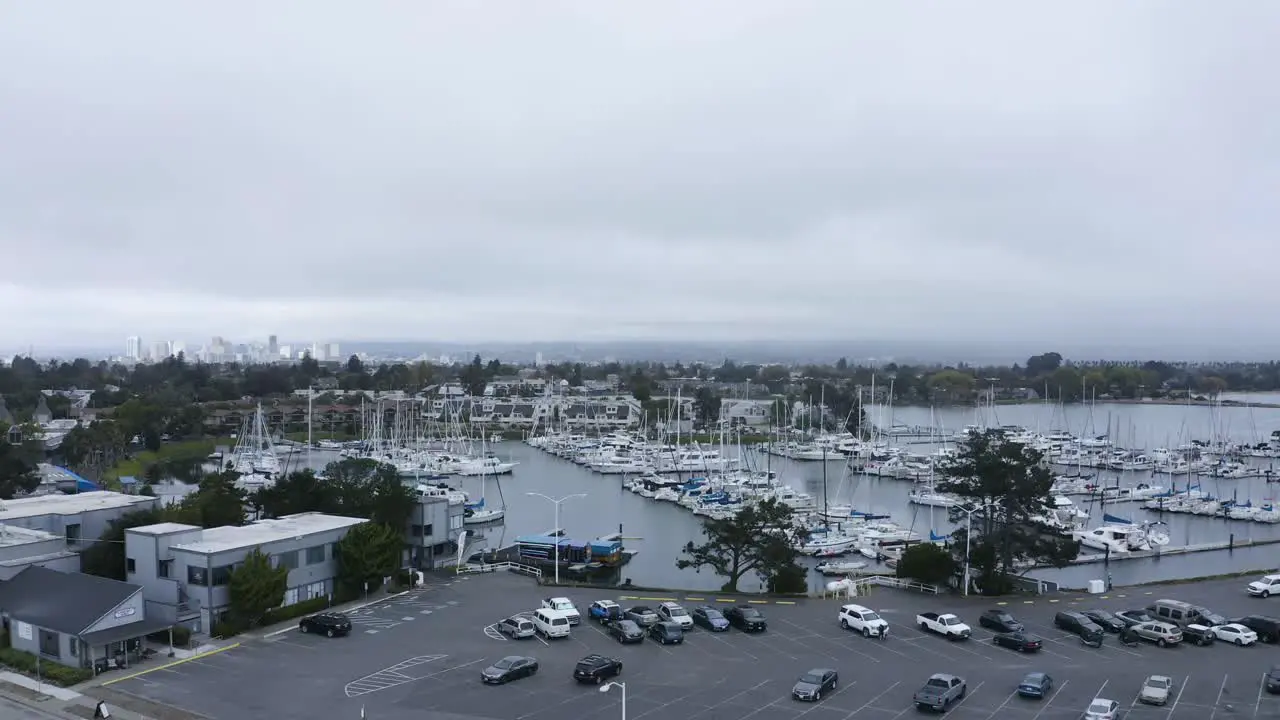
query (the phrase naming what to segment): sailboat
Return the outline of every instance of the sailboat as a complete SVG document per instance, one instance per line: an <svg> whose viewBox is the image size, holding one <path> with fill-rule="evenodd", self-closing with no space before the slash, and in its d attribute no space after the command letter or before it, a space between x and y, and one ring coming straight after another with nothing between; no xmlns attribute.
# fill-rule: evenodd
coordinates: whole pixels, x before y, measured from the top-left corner
<svg viewBox="0 0 1280 720"><path fill-rule="evenodd" d="M486 498L485 494L486 484L486 477L481 475L481 498L474 503L468 503L465 508L463 521L465 525L476 525L493 523L503 520L505 516L505 507L490 508L486 506ZM501 488L499 483L498 488L501 498Z"/></svg>

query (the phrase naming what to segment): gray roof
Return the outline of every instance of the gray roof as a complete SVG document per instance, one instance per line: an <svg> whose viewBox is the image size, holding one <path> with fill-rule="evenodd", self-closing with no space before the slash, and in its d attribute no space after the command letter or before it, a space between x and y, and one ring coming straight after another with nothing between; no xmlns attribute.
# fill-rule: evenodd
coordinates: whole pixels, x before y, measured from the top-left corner
<svg viewBox="0 0 1280 720"><path fill-rule="evenodd" d="M122 581L79 573L66 573L37 566L30 566L6 582L0 583L0 610L14 619L47 629L78 636L142 588Z"/></svg>

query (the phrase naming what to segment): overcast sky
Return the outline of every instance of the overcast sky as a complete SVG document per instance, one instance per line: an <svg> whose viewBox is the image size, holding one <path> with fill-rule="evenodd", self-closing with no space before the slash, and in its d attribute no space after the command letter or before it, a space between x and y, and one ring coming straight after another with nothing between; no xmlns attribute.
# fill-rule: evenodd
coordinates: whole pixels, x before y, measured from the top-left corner
<svg viewBox="0 0 1280 720"><path fill-rule="evenodd" d="M1198 337L1221 344L1275 330L1280 202L1280 2L1062 2L931 3L832 1L510 2L9 2L0 9L0 302L0 346L175 338L416 339L426 340L876 338L1098 341Z"/></svg>

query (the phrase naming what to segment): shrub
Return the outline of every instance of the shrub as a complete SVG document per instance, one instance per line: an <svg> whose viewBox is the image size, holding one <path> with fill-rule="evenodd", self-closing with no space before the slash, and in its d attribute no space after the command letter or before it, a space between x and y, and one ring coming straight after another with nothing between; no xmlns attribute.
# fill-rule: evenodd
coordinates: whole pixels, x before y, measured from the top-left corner
<svg viewBox="0 0 1280 720"><path fill-rule="evenodd" d="M248 625L244 621L234 618L230 618L226 621L214 624L211 630L211 637L216 638L229 638L240 634L248 629Z"/></svg>
<svg viewBox="0 0 1280 720"><path fill-rule="evenodd" d="M147 639L155 643L162 644L168 644L170 641L170 632L172 632L172 642L175 647L185 647L190 644L191 630L185 626L179 625L175 625L170 629L162 630L148 635Z"/></svg>
<svg viewBox="0 0 1280 720"><path fill-rule="evenodd" d="M89 669L72 667L41 659L30 653L9 647L0 648L0 662L23 674L36 675L38 666L39 675L43 681L64 687L71 686L93 678L93 671Z"/></svg>
<svg viewBox="0 0 1280 720"><path fill-rule="evenodd" d="M287 606L275 608L268 611L262 620L261 625L269 625L322 611L329 607L328 597L317 597Z"/></svg>
<svg viewBox="0 0 1280 720"><path fill-rule="evenodd" d="M911 579L924 583L936 585L944 585L955 575L956 563L949 551L932 543L922 543L905 548L896 568L897 577Z"/></svg>

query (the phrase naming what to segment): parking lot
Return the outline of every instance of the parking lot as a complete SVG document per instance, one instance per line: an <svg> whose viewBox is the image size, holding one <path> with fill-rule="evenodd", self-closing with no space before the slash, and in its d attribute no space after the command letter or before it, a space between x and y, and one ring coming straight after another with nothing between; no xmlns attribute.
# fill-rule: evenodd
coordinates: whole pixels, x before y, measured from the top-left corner
<svg viewBox="0 0 1280 720"><path fill-rule="evenodd" d="M987 600L924 596L881 588L856 601L879 611L892 625L888 640L867 639L840 629L835 618L840 601L811 599L789 604L756 602L770 622L766 634L691 632L682 646L619 645L586 619L566 640L509 640L486 628L509 614L534 609L546 591L523 577L500 574L465 578L421 590L356 614L352 636L336 639L289 633L115 683L110 688L188 709L214 719L347 717L404 718L547 720L622 717L622 692L577 685L570 676L577 659L594 651L623 661L627 718L661 720L888 720L915 715L910 696L934 672L954 673L968 680L968 696L947 715L963 719L1045 720L1078 718L1094 696L1119 701L1132 720L1215 720L1219 718L1280 718L1280 697L1263 693L1262 673L1280 658L1276 646L1125 647L1110 637L1102 648L1090 648L1052 627L1052 615L1060 609L1097 607L1114 611L1142 607L1161 597L1186 598L1230 616L1251 613L1280 614L1280 601L1246 598L1238 582L1151 588L1096 597L1004 601L1003 606L1047 642L1041 653L1026 655L992 646L991 633L976 626L979 612L998 603ZM974 639L955 643L919 631L912 623L917 611L955 612L974 627ZM478 678L481 668L508 654L537 657L540 673L504 686L483 686ZM790 689L799 673L826 666L840 671L838 691L811 705L791 700ZM687 605L729 605L716 597L659 596L564 589L582 611L595 599L614 599L625 607L674 599ZM1140 707L1135 701L1142 682L1151 673L1172 676L1177 685L1166 707ZM1057 681L1050 696L1040 701L1019 699L1012 691L1029 671L1046 671Z"/></svg>

